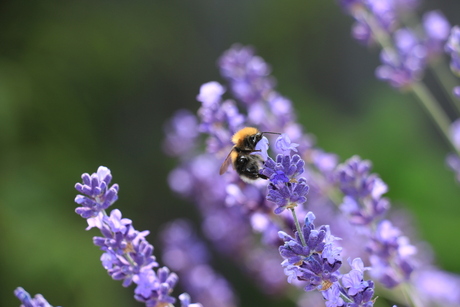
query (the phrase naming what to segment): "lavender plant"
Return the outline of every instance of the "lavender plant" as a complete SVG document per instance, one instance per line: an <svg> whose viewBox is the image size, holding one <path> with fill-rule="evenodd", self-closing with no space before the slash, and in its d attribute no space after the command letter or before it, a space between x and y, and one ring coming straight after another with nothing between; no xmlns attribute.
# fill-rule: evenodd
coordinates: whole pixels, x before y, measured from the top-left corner
<svg viewBox="0 0 460 307"><path fill-rule="evenodd" d="M456 289L460 283L460 277L440 270L424 257L424 250L412 244L408 235L389 218L392 203L384 195L389 188L378 175L372 173L371 162L355 156L340 164L335 154L324 152L298 122L291 101L277 92L269 65L249 47L234 44L218 61L221 74L229 85L225 86L215 81L203 84L196 99L202 104L196 114L182 109L167 123L165 151L178 159L180 164L167 176L171 189L196 204L203 220L202 230L206 237L228 261L232 261L268 295L285 295L301 306L314 304L302 297L303 292L319 293L325 306L373 306L376 301L390 301L413 306L458 306L460 302ZM458 121L453 124L423 81L425 71L429 66L442 82L444 77L442 59L443 51L451 56L450 68L457 75L460 70L460 31L457 25L453 29L440 11L427 12L420 23L413 23L413 12L418 6L418 0L339 0L340 7L355 20L352 30L353 37L363 44L381 46L381 64L376 70L376 77L399 90L412 92L428 112L455 153L448 156L448 163L460 179L460 132ZM109 186L112 178L108 168L100 167L95 175L83 174L83 184L77 184L77 213L88 221L88 229L97 227L103 235L92 240L103 252L100 261L113 279L122 280L125 287L135 283L134 298L148 306L173 306L176 300L171 293L179 278L166 267L159 268L151 246L145 238L149 231L136 231L130 219L122 218L120 210L104 211L118 199L118 185ZM209 259L203 245L192 235L186 223L176 222L163 233L165 245L164 261L185 276L184 289L197 294L205 288L209 293L201 298L209 304L218 307L218 299L212 295L220 292L222 306L236 305L233 293L224 278L208 266ZM221 176L218 169L232 147L231 136L244 126L255 126L261 130L283 133L269 149L266 141L261 141L260 153L266 160L260 173L269 178L251 184L243 183L235 172L230 171ZM21 287L14 291L24 306L50 306L41 295L32 298ZM460 86L450 87L442 83L455 107L460 111ZM203 274L212 281L203 286L186 280L196 280L196 274ZM182 306L202 306L191 302L187 293L178 296ZM184 249L196 251L197 258L186 259ZM285 277L297 290L297 295L293 295ZM348 259L349 271L344 268L342 259ZM303 223L299 223L298 216L305 217ZM316 227L313 221L323 225Z"/></svg>

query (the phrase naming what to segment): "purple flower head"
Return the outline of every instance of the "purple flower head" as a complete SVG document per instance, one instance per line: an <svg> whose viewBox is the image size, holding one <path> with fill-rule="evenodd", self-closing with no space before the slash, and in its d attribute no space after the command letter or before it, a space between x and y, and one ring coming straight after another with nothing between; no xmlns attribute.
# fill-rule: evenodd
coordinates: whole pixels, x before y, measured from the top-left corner
<svg viewBox="0 0 460 307"><path fill-rule="evenodd" d="M367 247L368 252L371 254L370 261L372 265L372 269L371 273L374 278L378 280L386 286L390 288L395 286L402 282L407 281L414 269L414 265L412 257L416 252L416 248L410 244L408 238L402 235L400 230L393 226L389 220L384 220L379 223L375 232L372 236L370 242Z"/></svg>
<svg viewBox="0 0 460 307"><path fill-rule="evenodd" d="M297 148L299 144L291 142L291 141L288 135L283 133L279 136L275 142L275 148L278 153L285 155L285 156L290 155L291 151L297 152Z"/></svg>
<svg viewBox="0 0 460 307"><path fill-rule="evenodd" d="M256 151L251 154L257 154L261 156L264 161L268 159L268 153L267 153L269 146L269 142L268 140L264 135L261 140L256 144L255 149Z"/></svg>
<svg viewBox="0 0 460 307"><path fill-rule="evenodd" d="M394 42L396 50L386 48L381 51L381 60L383 64L377 68L376 73L377 78L388 82L394 87L400 89L408 87L414 82L419 80L423 73L426 63L426 49L419 41L414 33L408 29L399 29L394 34Z"/></svg>
<svg viewBox="0 0 460 307"><path fill-rule="evenodd" d="M302 228L302 235L307 245L303 245L301 235L296 231L295 238L282 231L278 232L280 237L285 243L279 249L281 256L285 259L282 265L290 283L295 279L307 282L305 291L322 290L328 289L334 282L338 280L338 270L341 265L341 258L340 256L341 248L334 246L333 241L338 239L330 234L329 225L323 225L316 229L313 223L315 217L313 213L309 212L306 216L304 224Z"/></svg>
<svg viewBox="0 0 460 307"><path fill-rule="evenodd" d="M458 26L454 26L451 30L445 49L448 54L450 54L451 58L450 66L452 71L459 76L460 76L460 27Z"/></svg>
<svg viewBox="0 0 460 307"><path fill-rule="evenodd" d="M364 20L361 16L357 16L355 22L352 27L352 37L364 45L370 45L374 43L374 39L372 31L369 25L366 20Z"/></svg>
<svg viewBox="0 0 460 307"><path fill-rule="evenodd" d="M286 183L289 181L295 181L296 178L304 172L305 163L298 154L291 156L278 154L276 158L276 162L269 157L266 161L264 167L260 172L262 174L268 177L272 183L276 185L280 182Z"/></svg>
<svg viewBox="0 0 460 307"><path fill-rule="evenodd" d="M452 307L456 306L460 306L460 292L457 290L460 289L460 277L456 274L440 270L434 267L426 267L417 271L413 279L415 288L419 297L423 302L430 303L429 306L448 306Z"/></svg>
<svg viewBox="0 0 460 307"><path fill-rule="evenodd" d="M203 107L208 108L212 108L220 103L222 96L225 92L225 88L219 83L215 81L211 81L202 85L200 88L200 92L196 98L198 101L202 102Z"/></svg>
<svg viewBox="0 0 460 307"><path fill-rule="evenodd" d="M371 163L365 160L361 160L358 156L354 156L342 164L337 167L335 176L340 189L344 194L343 202L341 206L341 210L348 215L350 220L353 224L364 225L371 223L376 217L380 216L388 210L390 205L387 199L381 197L388 190L387 186L376 174L370 174L371 167Z"/></svg>
<svg viewBox="0 0 460 307"><path fill-rule="evenodd" d="M368 287L368 283L364 281L363 280L363 273L360 271L356 270L352 270L348 273L343 275L341 280L343 285L346 289L348 289L347 293L351 296L355 296L355 295L363 290Z"/></svg>
<svg viewBox="0 0 460 307"><path fill-rule="evenodd" d="M273 88L274 84L274 80L269 76L271 69L261 57L255 55L253 48L239 45L235 45L223 54L219 60L219 64L222 76L230 82L230 87L235 97L240 100L245 104L250 105L262 101Z"/></svg>
<svg viewBox="0 0 460 307"><path fill-rule="evenodd" d="M397 21L396 9L394 0L367 0L366 3L367 7L374 17L379 24L380 28L384 30L389 33L393 30Z"/></svg>
<svg viewBox="0 0 460 307"><path fill-rule="evenodd" d="M83 184L79 183L75 184L75 189L85 195L76 195L75 202L82 207L76 208L75 212L81 216L81 217L86 218L96 217L102 211L106 209L114 203L118 198L117 194L119 189L117 183L109 187L112 177L109 169L100 165L97 172L90 175L85 172L82 176Z"/></svg>
<svg viewBox="0 0 460 307"><path fill-rule="evenodd" d="M275 203L278 207L274 210L275 214L279 214L285 210L285 209L294 208L298 205L305 203L307 199L306 197L307 193L308 195L309 187L306 182L305 178L301 178L296 182L288 182L281 186L273 183L270 183L268 187L268 193L266 199Z"/></svg>
<svg viewBox="0 0 460 307"><path fill-rule="evenodd" d="M173 304L176 300L174 297L170 296L178 280L176 273L171 273L167 267L163 267L158 270L157 274L151 269L145 269L135 276L133 280L137 285L135 292L135 296L136 300L146 303L146 306L156 307L157 306L166 306L169 304Z"/></svg>
<svg viewBox="0 0 460 307"><path fill-rule="evenodd" d="M218 82L209 82L201 85L200 94L196 97L203 104L198 111L199 118L202 120L199 127L200 132L203 132L209 134L209 138L207 140L207 151L214 154L224 149L227 149L231 142L231 137L236 131L240 129L244 121L244 116L240 114L234 101L230 100L222 101L221 96L225 90Z"/></svg>
<svg viewBox="0 0 460 307"><path fill-rule="evenodd" d="M35 295L33 299L29 294L29 293L25 291L22 287L19 287L14 290L14 293L16 296L21 302L21 307L52 307L52 305L48 303L44 297L40 294Z"/></svg>
<svg viewBox="0 0 460 307"><path fill-rule="evenodd" d="M179 299L181 303L181 307L204 307L199 303L191 303L191 301L190 297L187 293L183 293L179 295Z"/></svg>
<svg viewBox="0 0 460 307"><path fill-rule="evenodd" d="M459 99L460 99L460 86L456 86L455 88L454 86L453 92L452 90L454 96Z"/></svg>
<svg viewBox="0 0 460 307"><path fill-rule="evenodd" d="M198 118L188 110L180 110L175 113L170 121L166 124L164 129L166 136L166 138L163 144L163 149L166 154L173 156L182 156L188 155L195 146L197 137L199 133L198 128Z"/></svg>
<svg viewBox="0 0 460 307"><path fill-rule="evenodd" d="M426 35L427 39L425 43L427 50L429 56L436 56L440 54L443 50L443 46L449 35L450 31L450 25L445 16L439 11L432 11L427 13L423 17L423 25Z"/></svg>

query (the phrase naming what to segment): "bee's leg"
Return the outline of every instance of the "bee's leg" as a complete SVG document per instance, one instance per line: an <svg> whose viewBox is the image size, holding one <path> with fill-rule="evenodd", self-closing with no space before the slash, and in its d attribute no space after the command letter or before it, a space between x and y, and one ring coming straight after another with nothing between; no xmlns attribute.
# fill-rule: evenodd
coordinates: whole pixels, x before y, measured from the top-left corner
<svg viewBox="0 0 460 307"><path fill-rule="evenodd" d="M264 175L259 173L258 176L259 178L267 180L268 179L270 179L268 177Z"/></svg>

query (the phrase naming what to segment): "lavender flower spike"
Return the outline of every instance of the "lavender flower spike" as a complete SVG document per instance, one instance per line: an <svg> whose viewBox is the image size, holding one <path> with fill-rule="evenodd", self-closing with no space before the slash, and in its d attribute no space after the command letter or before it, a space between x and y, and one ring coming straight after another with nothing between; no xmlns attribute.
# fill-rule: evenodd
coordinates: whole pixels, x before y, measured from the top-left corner
<svg viewBox="0 0 460 307"><path fill-rule="evenodd" d="M100 165L97 172L90 175L85 172L82 176L83 184L79 183L75 184L75 189L85 195L77 195L74 201L82 207L76 208L75 212L84 218L95 218L104 210L111 206L118 198L117 194L119 189L117 183L109 187L112 177L109 169Z"/></svg>
<svg viewBox="0 0 460 307"><path fill-rule="evenodd" d="M296 231L295 238L282 231L278 232L280 237L285 243L279 249L281 256L285 259L282 263L285 273L288 277L288 281L291 282L295 279L307 282L304 288L307 291L319 290L323 291L328 289L338 280L339 274L338 270L342 264L340 256L341 248L334 246L333 241L339 239L330 234L329 226L321 226L316 229L313 223L315 217L313 213L309 212L306 217L304 225L302 228L302 234L306 241L306 245L302 244L301 235Z"/></svg>
<svg viewBox="0 0 460 307"><path fill-rule="evenodd" d="M74 186L79 192L87 196L78 195L75 200L77 204L85 206L77 208L76 212L82 216L88 218L88 224L99 228L103 236L93 238L93 242L104 252L101 258L102 265L113 279L123 281L123 286L127 287L133 283L136 285L134 298L143 303L148 307L172 306L176 299L170 295L178 280L177 274L171 272L166 266L155 271L154 268L158 266L153 251L153 246L144 238L150 233L146 231L138 231L134 229L131 220L122 217L121 211L115 208L108 216L104 210L117 200L118 185L108 188L112 178L109 169L105 167L99 167L97 173L90 175L82 174L83 184L78 183ZM183 306L191 305L183 302Z"/></svg>
<svg viewBox="0 0 460 307"><path fill-rule="evenodd" d="M44 297L40 294L35 295L33 299L29 294L29 293L25 291L22 287L17 287L14 292L16 296L21 302L22 303L21 307L52 307L52 305L48 303Z"/></svg>

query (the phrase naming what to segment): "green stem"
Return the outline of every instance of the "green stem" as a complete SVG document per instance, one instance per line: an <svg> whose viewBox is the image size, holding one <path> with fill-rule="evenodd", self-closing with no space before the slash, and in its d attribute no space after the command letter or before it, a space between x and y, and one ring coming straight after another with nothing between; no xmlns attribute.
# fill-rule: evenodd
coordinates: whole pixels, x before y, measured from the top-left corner
<svg viewBox="0 0 460 307"><path fill-rule="evenodd" d="M422 82L418 82L413 84L411 88L413 92L422 104L427 112L431 117L440 131L450 146L457 152L457 150L454 145L451 139L450 134L450 120L439 105L439 103L436 99L426 87Z"/></svg>
<svg viewBox="0 0 460 307"><path fill-rule="evenodd" d="M452 91L454 87L458 85L454 76L449 69L447 65L443 59L438 59L430 65L433 72L438 81L441 85L447 96L450 97L450 101L460 115L460 100L454 96Z"/></svg>
<svg viewBox="0 0 460 307"><path fill-rule="evenodd" d="M301 240L303 246L307 246L303 233L296 215L295 210L294 208L290 208L294 221L297 231Z"/></svg>
<svg viewBox="0 0 460 307"><path fill-rule="evenodd" d="M407 283L401 285L401 289L403 294L409 302L410 305L416 307L422 307L423 305L421 301L418 297L419 296L415 295L411 289L410 285Z"/></svg>

